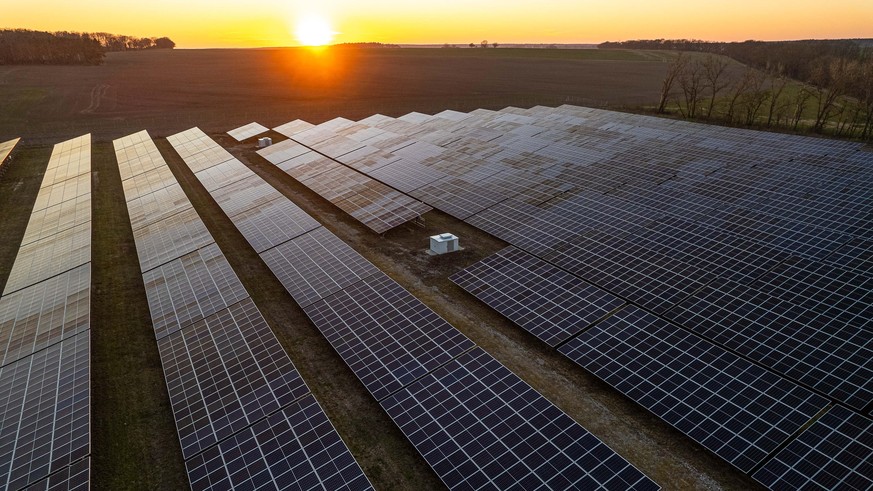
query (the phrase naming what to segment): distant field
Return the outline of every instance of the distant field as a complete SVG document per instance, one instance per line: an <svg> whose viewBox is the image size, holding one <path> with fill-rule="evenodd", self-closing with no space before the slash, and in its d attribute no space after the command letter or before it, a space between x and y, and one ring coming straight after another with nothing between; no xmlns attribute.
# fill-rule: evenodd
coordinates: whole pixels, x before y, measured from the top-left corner
<svg viewBox="0 0 873 491"><path fill-rule="evenodd" d="M22 135L25 144L38 142L53 143L91 131L97 140L107 140L147 128L154 136L165 136L197 125L207 131L222 132L255 119L271 127L298 118L316 123L339 116L357 120L375 113L397 116L413 111L432 113L447 109L464 110L569 103L584 105L635 105L657 102L658 90L667 67L658 54L623 50L481 49L424 49L314 50L313 49L189 50L110 53L102 67L34 66L0 66L0 141Z"/></svg>

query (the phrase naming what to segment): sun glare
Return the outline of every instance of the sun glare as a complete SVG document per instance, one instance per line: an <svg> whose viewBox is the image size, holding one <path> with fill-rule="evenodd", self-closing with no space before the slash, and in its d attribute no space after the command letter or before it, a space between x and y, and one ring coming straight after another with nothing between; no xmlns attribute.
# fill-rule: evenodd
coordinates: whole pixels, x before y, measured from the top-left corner
<svg viewBox="0 0 873 491"><path fill-rule="evenodd" d="M320 16L312 15L308 15L301 18L297 23L295 29L295 35L299 43L306 46L322 46L331 42L335 33L326 19Z"/></svg>

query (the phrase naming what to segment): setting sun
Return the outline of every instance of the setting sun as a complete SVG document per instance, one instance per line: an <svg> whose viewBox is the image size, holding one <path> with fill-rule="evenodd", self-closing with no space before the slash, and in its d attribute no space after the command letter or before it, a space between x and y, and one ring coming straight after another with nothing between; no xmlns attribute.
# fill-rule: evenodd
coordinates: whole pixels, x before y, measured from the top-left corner
<svg viewBox="0 0 873 491"><path fill-rule="evenodd" d="M299 43L306 46L320 46L325 45L331 42L335 33L326 19L320 16L314 15L308 15L301 18L297 23L295 29L295 35Z"/></svg>

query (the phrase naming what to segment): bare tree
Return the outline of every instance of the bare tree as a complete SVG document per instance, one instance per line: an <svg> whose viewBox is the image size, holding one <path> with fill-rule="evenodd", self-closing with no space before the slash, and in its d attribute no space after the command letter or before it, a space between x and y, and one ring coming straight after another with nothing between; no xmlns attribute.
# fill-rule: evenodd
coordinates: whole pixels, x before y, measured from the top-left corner
<svg viewBox="0 0 873 491"><path fill-rule="evenodd" d="M475 46L475 44L471 42L470 44L469 42L469 48L474 48Z"/></svg>
<svg viewBox="0 0 873 491"><path fill-rule="evenodd" d="M725 113L725 119L729 122L733 122L736 114L736 111L744 95L753 83L755 76L755 70L748 66L741 76L733 84L730 97L727 104L727 109Z"/></svg>
<svg viewBox="0 0 873 491"><path fill-rule="evenodd" d="M480 42L480 46L483 48L488 48L489 43L487 40L483 40Z"/></svg>
<svg viewBox="0 0 873 491"><path fill-rule="evenodd" d="M848 62L844 59L823 60L815 65L812 74L812 82L817 100L816 118L814 123L813 130L818 133L822 132L837 108L836 103L844 94L848 84L848 75L849 71Z"/></svg>
<svg viewBox="0 0 873 491"><path fill-rule="evenodd" d="M497 48L499 45L499 43L495 42L493 44L492 42L492 47L495 48Z"/></svg>
<svg viewBox="0 0 873 491"><path fill-rule="evenodd" d="M769 73L769 89L770 95L767 122L766 124L769 128L773 122L774 116L777 116L777 125L778 123L778 105L781 101L783 92L788 83L788 79L784 75L783 70L781 66L777 66Z"/></svg>
<svg viewBox="0 0 873 491"><path fill-rule="evenodd" d="M667 65L667 73L662 83L660 98L657 112L661 114L665 112L665 108L668 101L673 86L677 77L683 72L686 63L686 59L681 51L677 56Z"/></svg>
<svg viewBox="0 0 873 491"><path fill-rule="evenodd" d="M753 69L745 94L742 97L742 105L744 109L744 121L746 125L750 126L754 124L763 105L772 95L770 91L764 87L766 77L764 73Z"/></svg>
<svg viewBox="0 0 873 491"><path fill-rule="evenodd" d="M864 109L864 116L862 130L860 135L862 139L873 137L873 57L869 57L857 66L857 73L854 78L858 84L856 90L860 97L860 101Z"/></svg>
<svg viewBox="0 0 873 491"><path fill-rule="evenodd" d="M711 118L717 97L719 93L731 84L727 77L727 69L729 65L729 60L725 57L708 54L704 59L702 63L704 77L706 81L706 85L710 93L710 98L706 114L707 119Z"/></svg>
<svg viewBox="0 0 873 491"><path fill-rule="evenodd" d="M679 83L682 91L685 104L684 112L685 116L692 119L696 117L703 87L703 65L697 60L692 60L686 64L679 76ZM680 111L682 109L680 104Z"/></svg>
<svg viewBox="0 0 873 491"><path fill-rule="evenodd" d="M791 103L794 107L794 110L792 120L792 129L796 132L802 119L808 103L813 94L806 86L803 86L794 97Z"/></svg>

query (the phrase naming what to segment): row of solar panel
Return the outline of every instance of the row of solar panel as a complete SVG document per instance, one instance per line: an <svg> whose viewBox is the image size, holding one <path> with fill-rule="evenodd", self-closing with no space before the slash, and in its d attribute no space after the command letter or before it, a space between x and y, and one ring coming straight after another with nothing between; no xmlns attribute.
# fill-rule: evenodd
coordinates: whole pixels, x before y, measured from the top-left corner
<svg viewBox="0 0 873 491"><path fill-rule="evenodd" d="M371 486L317 402L194 209L146 131L114 141L128 203L130 215L166 382L192 489L285 488L295 486L322 486L328 489L366 489Z"/></svg>
<svg viewBox="0 0 873 491"><path fill-rule="evenodd" d="M469 190L451 196L455 205L447 206L435 201L429 203L450 213L463 197L483 210L467 220L472 224L541 256L571 272L657 313L665 313L718 276L736 281L727 285L733 290L757 278L799 250L832 252L849 239L822 237L812 243L796 225L791 232L804 238L796 239L775 229L767 231L772 240L763 242L735 233L737 227L714 227L679 216L682 210L666 216L663 207L640 205L634 201L578 190L551 200L548 207L536 206L502 195L492 200L480 190ZM845 369L858 373L848 388L831 373L812 373L802 376L796 371L789 375L861 410L869 402L870 370L866 346L856 344L857 336L866 337L866 331L858 335L839 329L834 332L819 333L816 339L808 339L811 334L801 332L796 335L800 348L781 347L786 358L806 357L814 359L821 354L803 352L822 339L844 345L844 351L830 355L839 371ZM855 324L866 324L870 317L855 317L855 311L864 311L870 296L864 277L849 278L839 269L828 271L822 284L840 276L843 284L838 294L831 295L816 307L826 319L851 315ZM756 327L767 328L766 317L756 322ZM440 188L449 193L456 187L452 184ZM869 214L870 204L858 208ZM320 126L305 131L312 133L320 130ZM792 246L787 248L777 246L787 242ZM469 215L454 213L463 219ZM847 304L854 309L846 313ZM340 123L330 123L334 129ZM847 356L845 350L855 350Z"/></svg>
<svg viewBox="0 0 873 491"><path fill-rule="evenodd" d="M622 307L622 301L537 258L512 246L454 275L451 280L551 346L561 344L560 352L744 472L757 471L754 477L772 488L799 487L806 481L830 489L846 486L859 490L870 486L873 453L873 421L838 406L831 407L826 416L804 431L796 441L791 439L828 405L829 401L658 317L632 306ZM766 459L790 441L771 461ZM597 322L616 309L620 309L604 321ZM860 430L846 432L842 425Z"/></svg>
<svg viewBox="0 0 873 491"><path fill-rule="evenodd" d="M370 392L449 488L495 488L548 486L554 488L602 486L613 489L655 489L657 485L572 420L389 277L322 226L260 252L262 259ZM195 174L226 212L234 197L224 194L232 188L239 196L262 184L251 182L257 175L234 175L217 184L203 170ZM294 222L275 221L268 236L287 237L287 231L296 229ZM238 215L227 214L251 243L258 243Z"/></svg>
<svg viewBox="0 0 873 491"><path fill-rule="evenodd" d="M316 152L289 139L257 152L276 166L377 233L382 233L418 217L432 209L422 203L328 157L345 154L345 150L338 150L325 145L315 145ZM357 149L349 146L346 150L353 151Z"/></svg>
<svg viewBox="0 0 873 491"><path fill-rule="evenodd" d="M6 172L9 163L7 159L13 150L20 140L20 138L16 138L5 142L0 142L0 177Z"/></svg>
<svg viewBox="0 0 873 491"><path fill-rule="evenodd" d="M398 161L397 152L379 155L384 165L368 171L407 186L435 186L446 198L422 200L542 257L577 276L529 256L511 272L497 273L509 250L455 278L472 292L553 346L561 343L628 300L666 314L716 342L717 346L650 314L629 324L638 324L635 340L648 348L652 340L640 338L639 332L668 329L687 345L725 363L731 357L730 378L711 371L705 391L723 390L712 397L735 396L735 363L750 367L749 358L862 411L870 405L870 245L864 234L869 231L870 204L862 185L871 181L870 163L854 144L811 144L795 137L780 145L781 155L740 151L726 157L723 150L737 144L734 138L709 135L691 145L714 145L715 156L677 145L691 133L709 133L694 126L678 128L645 118L617 116L635 124L623 127L610 113L570 108L537 108L447 117L374 118L356 123L338 119L307 130L318 135L323 126L390 142L409 153ZM746 413L722 427L700 417L700 394L688 392L699 364L665 383L671 372L682 373L676 349L668 357L648 363L631 357L599 374L626 393L633 387L633 398L743 470L752 471L777 445L828 403L824 398L761 369L770 385L789 384L790 392L757 383L757 390L773 390L799 411L785 411L785 404L770 406L774 412L762 413L770 428ZM461 145L467 154L488 159L489 152L524 171L536 185L493 198L482 192L503 184L492 159L483 163L455 158L447 148ZM799 459L796 464L808 478L834 484L821 462ZM446 178L433 171L447 164L432 162L435 155L460 163L467 180ZM799 482L794 463L783 463L781 483ZM690 159L691 166L670 169L670 164L656 166L672 155ZM869 461L869 435L861 435L855 454ZM595 345L616 355L629 347L613 340ZM649 374L662 385L660 394L643 383L639 373ZM455 122L466 136L454 139L443 130ZM533 276L518 283L519 269L533 267ZM826 465L853 467L842 454ZM554 139L554 143L529 142L531 134ZM762 154L771 155L767 172L760 172ZM625 307L615 320L638 313L632 307ZM514 130L520 137L491 144ZM771 137L742 133L747 139L761 141ZM803 211L781 219L790 208L802 207ZM354 167L357 161L339 156L338 160ZM738 443L735 436L757 426ZM653 145L652 138L668 141L670 145ZM581 281L580 276L616 295ZM721 173L717 181L704 179L714 173ZM696 296L669 310L697 291ZM787 191L775 186L789 182Z"/></svg>
<svg viewBox="0 0 873 491"><path fill-rule="evenodd" d="M54 146L24 237L0 302L0 408L0 441L5 442L0 453L0 488L13 490L50 488L59 490L88 489L90 480L90 230L91 208L90 181L90 134Z"/></svg>

